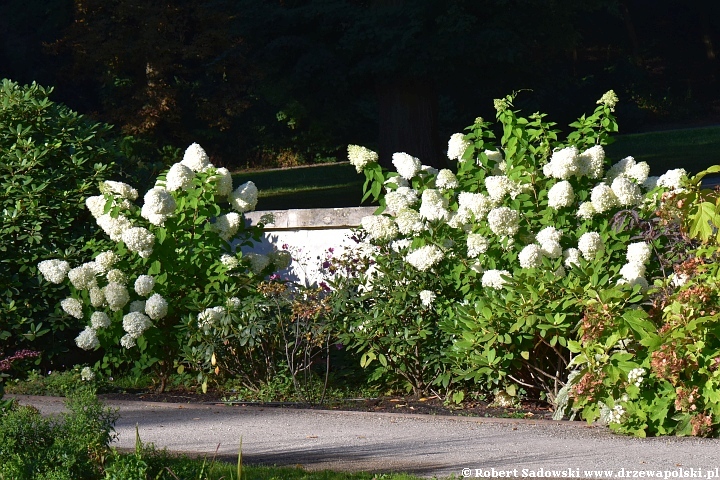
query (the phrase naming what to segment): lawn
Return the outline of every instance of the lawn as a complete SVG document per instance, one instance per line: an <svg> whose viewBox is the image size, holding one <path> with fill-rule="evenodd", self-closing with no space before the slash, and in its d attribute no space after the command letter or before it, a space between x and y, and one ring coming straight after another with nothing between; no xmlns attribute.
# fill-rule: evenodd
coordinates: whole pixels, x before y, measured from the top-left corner
<svg viewBox="0 0 720 480"><path fill-rule="evenodd" d="M256 210L302 208L330 208L360 206L364 175L356 173L355 168L347 162L282 169L242 172L234 174L234 184L252 180L261 192ZM694 174L712 165L720 164L720 126L670 130L634 134L617 135L615 143L606 147L607 156L615 161L630 155L638 161L646 161L651 167L651 175L660 175L669 169L684 168Z"/></svg>

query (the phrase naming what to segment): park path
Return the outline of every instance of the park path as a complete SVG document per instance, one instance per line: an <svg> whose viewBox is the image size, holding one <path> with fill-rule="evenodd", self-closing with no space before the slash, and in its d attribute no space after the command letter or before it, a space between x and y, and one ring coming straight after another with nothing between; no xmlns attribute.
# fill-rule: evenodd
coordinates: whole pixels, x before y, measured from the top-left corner
<svg viewBox="0 0 720 480"><path fill-rule="evenodd" d="M606 428L578 422L556 422L547 420L505 419L312 410L132 401L109 401L107 405L119 409L120 418L116 424L118 439L114 445L120 448L134 448L136 424L142 441L171 451L212 456L216 450L222 459L235 461L241 436L244 463L252 464L298 465L310 470L371 471L377 472L404 471L427 477L474 477L510 472L516 477L535 478L648 478L648 472L668 478L718 478L720 474L720 440L672 437L641 439L613 435ZM19 403L35 405L41 412L50 414L63 411L62 398L17 395Z"/></svg>

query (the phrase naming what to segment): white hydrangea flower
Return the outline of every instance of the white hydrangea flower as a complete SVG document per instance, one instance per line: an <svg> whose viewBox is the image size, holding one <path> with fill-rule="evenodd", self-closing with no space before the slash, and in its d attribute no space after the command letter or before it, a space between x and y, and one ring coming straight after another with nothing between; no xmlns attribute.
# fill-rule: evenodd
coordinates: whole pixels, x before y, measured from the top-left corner
<svg viewBox="0 0 720 480"><path fill-rule="evenodd" d="M557 209L569 207L574 203L575 197L574 190L569 181L561 181L552 186L548 192L548 206L554 209Z"/></svg>
<svg viewBox="0 0 720 480"><path fill-rule="evenodd" d="M605 155L604 148L600 145L596 145L581 153L578 157L577 161L578 163L578 176L586 176L592 179L598 179L603 176Z"/></svg>
<svg viewBox="0 0 720 480"><path fill-rule="evenodd" d="M473 213L477 221L484 219L488 213L489 213L493 206L492 200L487 196L481 193L461 192L458 196L459 209L466 209Z"/></svg>
<svg viewBox="0 0 720 480"><path fill-rule="evenodd" d="M104 251L99 254L95 257L94 261L96 265L95 269L98 274L106 274L116 262L119 261L119 257L112 251Z"/></svg>
<svg viewBox="0 0 720 480"><path fill-rule="evenodd" d="M632 288L639 285L643 291L647 290L649 288L649 284L645 277L640 276L630 280L623 278L619 279L616 283L619 285L627 285Z"/></svg>
<svg viewBox="0 0 720 480"><path fill-rule="evenodd" d="M230 194L228 199L233 208L240 213L243 213L254 210L257 204L258 198L258 189L252 181L249 181L241 185Z"/></svg>
<svg viewBox="0 0 720 480"><path fill-rule="evenodd" d="M212 166L209 161L209 157L202 147L196 143L192 143L186 150L184 154L183 159L180 163L195 172L200 172Z"/></svg>
<svg viewBox="0 0 720 480"><path fill-rule="evenodd" d="M110 282L102 289L108 306L112 311L117 311L122 310L125 305L129 302L130 297L127 288L122 283Z"/></svg>
<svg viewBox="0 0 720 480"><path fill-rule="evenodd" d="M385 180L382 184L386 186L386 190L390 190L389 187L392 183L396 188L405 187L410 187L408 180L398 175L393 175Z"/></svg>
<svg viewBox="0 0 720 480"><path fill-rule="evenodd" d="M610 182L616 178L622 176L628 176L628 173L635 167L636 163L632 156L628 156L620 160L609 169L606 176L607 181Z"/></svg>
<svg viewBox="0 0 720 480"><path fill-rule="evenodd" d="M430 221L437 220L446 221L449 219L450 213L447 209L448 205L448 200L442 195L441 191L434 189L427 189L423 191L421 199L421 205L419 210L420 216Z"/></svg>
<svg viewBox="0 0 720 480"><path fill-rule="evenodd" d="M664 187L668 188L677 192L681 192L685 189L682 188L683 181L687 178L687 173L685 169L681 168L677 169L669 170L664 174L657 179L657 186Z"/></svg>
<svg viewBox="0 0 720 480"><path fill-rule="evenodd" d="M480 234L473 233L469 233L466 240L467 248L467 254L468 258L475 258L479 255L485 253L489 247L489 243L487 239Z"/></svg>
<svg viewBox="0 0 720 480"><path fill-rule="evenodd" d="M561 244L557 241L546 241L548 242L541 243L540 246L543 255L547 257L552 259L559 258L563 252Z"/></svg>
<svg viewBox="0 0 720 480"><path fill-rule="evenodd" d="M398 187L397 189L389 192L385 195L385 200L387 208L391 211L396 213L403 209L411 206L418 201L418 196L416 191L408 187Z"/></svg>
<svg viewBox="0 0 720 480"><path fill-rule="evenodd" d="M380 242L386 242L395 238L398 233L398 229L393 219L393 218L383 215L370 215L362 218L361 221L362 228L368 233L370 239Z"/></svg>
<svg viewBox="0 0 720 480"><path fill-rule="evenodd" d="M133 226L131 221L123 215L118 215L117 217L113 217L109 214L104 214L97 218L97 223L101 228L110 238L112 240L116 242L122 241L122 234Z"/></svg>
<svg viewBox="0 0 720 480"><path fill-rule="evenodd" d="M518 256L519 263L522 268L536 268L542 265L542 260L543 256L542 251L539 245L535 244L529 244L524 247L520 252Z"/></svg>
<svg viewBox="0 0 720 480"><path fill-rule="evenodd" d="M85 263L70 270L67 275L70 281L75 288L79 290L86 290L96 285L96 274L94 266L89 263Z"/></svg>
<svg viewBox="0 0 720 480"><path fill-rule="evenodd" d="M636 242L634 243L628 244L626 257L628 262L633 263L643 264L647 264L651 257L651 250L650 245L644 242Z"/></svg>
<svg viewBox="0 0 720 480"><path fill-rule="evenodd" d="M611 188L617 199L618 204L622 206L633 206L642 204L643 196L639 186L635 182L624 176L619 176L614 179L612 183Z"/></svg>
<svg viewBox="0 0 720 480"><path fill-rule="evenodd" d="M137 345L136 344L135 338L131 335L130 334L126 334L120 339L120 344L123 348L128 349L132 348Z"/></svg>
<svg viewBox="0 0 720 480"><path fill-rule="evenodd" d="M85 204L88 209L91 213L94 218L97 219L104 214L104 210L107 200L102 194L97 196L90 196L85 200Z"/></svg>
<svg viewBox="0 0 720 480"><path fill-rule="evenodd" d="M608 423L616 423L618 424L622 422L622 419L625 413L625 408L618 404L613 407L608 416Z"/></svg>
<svg viewBox="0 0 720 480"><path fill-rule="evenodd" d="M127 283L127 277L124 272L118 269L113 269L107 272L106 279L110 282L119 283L123 285Z"/></svg>
<svg viewBox="0 0 720 480"><path fill-rule="evenodd" d="M637 387L640 387L644 379L646 372L645 368L634 368L628 372L628 383L633 384Z"/></svg>
<svg viewBox="0 0 720 480"><path fill-rule="evenodd" d="M504 197L514 191L516 188L512 181L506 176L501 175L497 176L489 176L485 178L485 186L490 197L496 204L501 202Z"/></svg>
<svg viewBox="0 0 720 480"><path fill-rule="evenodd" d="M242 306L242 302L240 298L236 297L232 297L227 300L227 304L228 308L235 310L240 308Z"/></svg>
<svg viewBox="0 0 720 480"><path fill-rule="evenodd" d="M65 261L56 259L42 261L37 265L38 269L46 281L55 284L59 284L64 281L70 269L69 263Z"/></svg>
<svg viewBox="0 0 720 480"><path fill-rule="evenodd" d="M484 153L490 162L495 164L496 168L505 173L505 169L499 165L505 164L502 154L499 150L489 150L485 149L483 153ZM478 162L479 166L480 164L479 160Z"/></svg>
<svg viewBox="0 0 720 480"><path fill-rule="evenodd" d="M469 140L464 139L464 135L461 133L454 133L450 138L448 142L448 146L447 155L450 160L456 160L462 162L464 152L470 147L471 143Z"/></svg>
<svg viewBox="0 0 720 480"><path fill-rule="evenodd" d="M637 163L626 171L625 174L628 177L635 180L639 185L643 185L649 177L650 167L648 163L644 161Z"/></svg>
<svg viewBox="0 0 720 480"><path fill-rule="evenodd" d="M181 163L173 164L166 175L165 186L168 191L186 190L192 185L195 174L191 169Z"/></svg>
<svg viewBox="0 0 720 480"><path fill-rule="evenodd" d="M155 280L153 276L149 275L139 275L134 284L134 289L137 294L141 296L146 297L151 293L153 289L155 284Z"/></svg>
<svg viewBox="0 0 720 480"><path fill-rule="evenodd" d="M502 288L508 281L504 277L511 277L510 273L506 270L491 269L483 272L481 282L483 287L488 288L492 288L497 290Z"/></svg>
<svg viewBox="0 0 720 480"><path fill-rule="evenodd" d="M591 261L595 259L597 253L602 249L604 244L598 232L587 232L581 236L578 242L578 248L586 260Z"/></svg>
<svg viewBox="0 0 720 480"><path fill-rule="evenodd" d="M408 254L405 258L408 263L420 271L426 271L444 259L444 255L440 248L435 245L425 245Z"/></svg>
<svg viewBox="0 0 720 480"><path fill-rule="evenodd" d="M95 378L95 374L89 366L85 366L81 371L81 380L84 381L91 381Z"/></svg>
<svg viewBox="0 0 720 480"><path fill-rule="evenodd" d="M361 173L368 164L378 162L379 158L377 153L362 146L354 145L348 145L347 151L348 153L348 159L351 165L355 166L357 173Z"/></svg>
<svg viewBox="0 0 720 480"><path fill-rule="evenodd" d="M398 227L398 230L404 235L409 235L420 232L426 229L426 226L419 212L409 208L405 208L397 211L395 218L395 222Z"/></svg>
<svg viewBox="0 0 720 480"><path fill-rule="evenodd" d="M198 315L198 327L202 329L207 329L219 323L222 319L226 312L225 308L220 306L215 306L217 307L208 308L199 314Z"/></svg>
<svg viewBox="0 0 720 480"><path fill-rule="evenodd" d="M574 146L570 146L553 152L550 162L543 167L543 174L547 177L556 178L562 180L567 180L572 176L578 174L579 170L578 156L579 154L578 149Z"/></svg>
<svg viewBox="0 0 720 480"><path fill-rule="evenodd" d="M544 228L535 236L536 240L541 246L546 243L553 242L560 242L563 235L562 231L552 226L548 226Z"/></svg>
<svg viewBox="0 0 720 480"><path fill-rule="evenodd" d="M221 263L224 265L230 270L238 267L240 263L239 259L234 255L226 254L222 254L220 258Z"/></svg>
<svg viewBox="0 0 720 480"><path fill-rule="evenodd" d="M154 234L144 227L133 227L122 233L122 240L130 251L138 253L145 258L144 252L152 252L155 240Z"/></svg>
<svg viewBox="0 0 720 480"><path fill-rule="evenodd" d="M408 180L410 180L416 176L420 172L422 165L420 160L404 152L393 153L392 162L400 176Z"/></svg>
<svg viewBox="0 0 720 480"><path fill-rule="evenodd" d="M212 225L212 229L217 232L221 238L227 241L231 240L237 233L242 223L242 216L236 212L229 212L229 213L218 216Z"/></svg>
<svg viewBox="0 0 720 480"><path fill-rule="evenodd" d="M131 312L144 312L145 310L145 300L135 300L130 303L129 310Z"/></svg>
<svg viewBox="0 0 720 480"><path fill-rule="evenodd" d="M169 191L161 187L154 187L145 194L143 206L141 210L141 216L146 219L151 223L155 225L162 226L164 222L176 209L176 203L174 198Z"/></svg>
<svg viewBox="0 0 720 480"><path fill-rule="evenodd" d="M91 316L91 327L96 330L109 327L111 324L111 320L109 316L104 312L100 311L95 311Z"/></svg>
<svg viewBox="0 0 720 480"><path fill-rule="evenodd" d="M451 170L447 169L441 169L438 173L435 183L436 187L440 189L454 189L459 187L459 183L455 174Z"/></svg>
<svg viewBox="0 0 720 480"><path fill-rule="evenodd" d="M216 173L213 177L216 187L216 195L222 197L226 197L232 192L233 188L233 181L231 173L227 168L222 167L216 169Z"/></svg>
<svg viewBox="0 0 720 480"><path fill-rule="evenodd" d="M141 312L135 311L136 312L131 312L123 316L123 330L136 339L142 335L146 330L152 326L152 322L148 316Z"/></svg>
<svg viewBox="0 0 720 480"><path fill-rule="evenodd" d="M268 254L268 257L274 266L276 270L283 270L289 267L292 261L292 257L289 251L283 250L274 250Z"/></svg>
<svg viewBox="0 0 720 480"><path fill-rule="evenodd" d="M573 265L580 266L580 262L581 254L580 250L575 248L568 248L563 252L564 264L566 268L572 268Z"/></svg>
<svg viewBox="0 0 720 480"><path fill-rule="evenodd" d="M86 351L96 349L100 344L96 334L95 330L88 326L86 326L84 330L75 338L75 342L78 347Z"/></svg>
<svg viewBox="0 0 720 480"><path fill-rule="evenodd" d="M456 211L450 212L450 215L447 221L447 225L453 228L462 229L464 230L471 229L470 223L471 223L473 219L473 215L470 210L466 208L461 207Z"/></svg>
<svg viewBox="0 0 720 480"><path fill-rule="evenodd" d="M147 300L145 304L145 312L151 319L156 320L164 318L168 312L168 302L159 294L155 293L150 297Z"/></svg>
<svg viewBox="0 0 720 480"><path fill-rule="evenodd" d="M678 288L684 285L690 280L690 276L686 274L682 274L672 273L669 277L671 283L674 287Z"/></svg>
<svg viewBox="0 0 720 480"><path fill-rule="evenodd" d="M96 286L89 289L89 294L90 302L93 307L98 308L105 306L105 296L103 290Z"/></svg>
<svg viewBox="0 0 720 480"><path fill-rule="evenodd" d="M426 307L431 307L436 298L436 294L433 292L428 290L424 290L419 293L420 300L421 298L421 303Z"/></svg>
<svg viewBox="0 0 720 480"><path fill-rule="evenodd" d="M593 188L591 192L591 203L596 213L602 213L611 209L618 205L618 199L611 187L604 183L600 183Z"/></svg>
<svg viewBox="0 0 720 480"><path fill-rule="evenodd" d="M78 299L72 298L66 298L61 301L61 306L63 310L69 315L75 318L79 319L83 319L83 305Z"/></svg>
<svg viewBox="0 0 720 480"><path fill-rule="evenodd" d="M502 206L492 209L487 216L488 224L491 230L497 235L503 237L510 237L516 234L519 228L519 213L511 208Z"/></svg>
<svg viewBox="0 0 720 480"><path fill-rule="evenodd" d="M603 95L596 103L599 105L604 105L608 107L612 111L613 111L619 100L617 96L613 90L610 90L603 94Z"/></svg>
<svg viewBox="0 0 720 480"><path fill-rule="evenodd" d="M624 265L620 270L620 274L623 278L629 282L632 282L640 277L644 277L646 270L646 265L639 263L629 262Z"/></svg>
<svg viewBox="0 0 720 480"><path fill-rule="evenodd" d="M114 195L133 201L138 198L138 191L126 183L114 181L105 181L100 183L99 188L101 193Z"/></svg>
<svg viewBox="0 0 720 480"><path fill-rule="evenodd" d="M585 220L591 220L596 213L595 209L590 201L585 201L587 202L582 202L579 206L577 211L576 216Z"/></svg>
<svg viewBox="0 0 720 480"><path fill-rule="evenodd" d="M260 274L270 263L270 259L265 255L254 253L248 253L243 256L249 261L252 272L256 274Z"/></svg>

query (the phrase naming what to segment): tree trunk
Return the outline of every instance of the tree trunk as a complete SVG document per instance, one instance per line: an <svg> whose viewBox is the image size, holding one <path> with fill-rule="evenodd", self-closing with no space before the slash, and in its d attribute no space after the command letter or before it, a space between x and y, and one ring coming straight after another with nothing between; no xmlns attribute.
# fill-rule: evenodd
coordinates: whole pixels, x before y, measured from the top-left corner
<svg viewBox="0 0 720 480"><path fill-rule="evenodd" d="M413 79L409 80L396 80L379 84L377 88L379 111L379 163L386 168L395 170L391 162L393 153L404 152L420 159L423 164L439 168L447 168L447 160L438 138L438 107L437 94L431 82Z"/></svg>

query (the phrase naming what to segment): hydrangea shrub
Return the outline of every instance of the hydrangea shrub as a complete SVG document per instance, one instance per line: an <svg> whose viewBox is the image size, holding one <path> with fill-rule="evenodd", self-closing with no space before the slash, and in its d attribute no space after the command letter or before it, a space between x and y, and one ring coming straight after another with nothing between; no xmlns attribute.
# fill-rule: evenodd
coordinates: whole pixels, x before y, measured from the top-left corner
<svg viewBox="0 0 720 480"><path fill-rule="evenodd" d="M285 255L264 256L242 255L239 247L250 244L259 238L263 226L247 227L242 214L255 208L258 191L251 181L235 188L228 169L214 167L201 147L195 143L186 150L183 160L171 166L143 196L142 206L136 205L141 194L129 184L107 180L100 184L101 195L87 197L85 204L98 225L115 244L114 249L95 252L93 260L73 267L64 258L42 261L37 267L47 282L56 284L68 281L72 294L60 303L66 315L87 322L84 329L75 339L77 346L85 350L105 349L103 369L130 363L137 371L153 366L163 375L176 364L178 354L192 332L215 326L238 305L250 289L248 285L259 280L274 267L284 268L289 260ZM202 351L209 368L213 351ZM229 205L232 210L223 209L222 205Z"/></svg>
<svg viewBox="0 0 720 480"><path fill-rule="evenodd" d="M479 117L466 134L453 134L448 145L448 158L457 162L457 171L438 170L422 165L420 160L402 152L392 156L396 172L383 172L372 153L355 145L348 149L350 162L366 174L365 194L379 199L381 206L373 218L364 220L362 225L371 243L381 250L371 258L377 270L385 272L382 283L410 286L421 306L420 292L427 290L437 294L434 307L438 317L426 317L435 340L443 337L442 356L447 366L435 381L444 385L480 384L484 388L505 389L513 395L520 387L544 393L552 400L566 381L571 355L566 345L577 333L585 303L605 287L619 285L618 292L636 306L660 264L651 253L662 246L638 241L639 229L627 222L613 220L620 211L644 211L645 193L654 188L658 179L648 177L649 165L627 157L611 163L603 149L617 128L613 113L618 98L610 91L599 102L592 115L579 118L564 141L541 113L522 118L513 108L514 95L495 101L500 139L496 139L490 124ZM377 315L397 316L396 310L381 310L365 304L350 313L347 325L357 326ZM373 333L363 333L350 343L364 353L375 351L360 338ZM428 284L401 273L408 269L432 278ZM408 315L419 315L419 308L407 301L404 310ZM393 262L405 263L405 269L391 268Z"/></svg>

